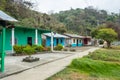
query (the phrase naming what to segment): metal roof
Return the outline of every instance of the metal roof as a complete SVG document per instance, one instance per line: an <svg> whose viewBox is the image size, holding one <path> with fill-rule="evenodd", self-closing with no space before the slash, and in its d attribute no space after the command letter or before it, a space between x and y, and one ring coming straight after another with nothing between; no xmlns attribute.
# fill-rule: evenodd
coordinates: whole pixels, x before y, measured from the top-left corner
<svg viewBox="0 0 120 80"><path fill-rule="evenodd" d="M17 22L17 20L3 12L3 11L0 10L0 20L6 21Z"/></svg>
<svg viewBox="0 0 120 80"><path fill-rule="evenodd" d="M55 34L54 32L53 37L58 38L69 38L67 36L56 33ZM47 36L51 37L51 33L44 33L45 36Z"/></svg>
<svg viewBox="0 0 120 80"><path fill-rule="evenodd" d="M66 33L63 35L69 36L67 37L78 38L84 38L84 36L80 36L75 34L70 34Z"/></svg>

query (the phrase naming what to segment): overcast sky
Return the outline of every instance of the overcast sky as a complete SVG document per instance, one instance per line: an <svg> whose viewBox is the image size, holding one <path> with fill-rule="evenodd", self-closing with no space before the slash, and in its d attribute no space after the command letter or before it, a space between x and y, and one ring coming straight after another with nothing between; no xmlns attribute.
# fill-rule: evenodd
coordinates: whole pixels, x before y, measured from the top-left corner
<svg viewBox="0 0 120 80"><path fill-rule="evenodd" d="M44 12L47 13L51 11L57 12L71 9L72 7L73 9L80 8L84 8L88 6L93 6L94 8L107 10L109 12L113 12L118 13L120 9L120 0L32 0L30 1L34 1L35 4L36 2L35 7L34 9L40 12Z"/></svg>

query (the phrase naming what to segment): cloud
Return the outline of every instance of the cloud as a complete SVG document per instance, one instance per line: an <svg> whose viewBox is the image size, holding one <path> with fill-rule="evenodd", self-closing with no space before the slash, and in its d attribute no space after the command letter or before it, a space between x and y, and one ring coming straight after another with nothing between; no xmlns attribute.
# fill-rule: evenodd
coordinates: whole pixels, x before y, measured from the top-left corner
<svg viewBox="0 0 120 80"><path fill-rule="evenodd" d="M52 11L57 12L65 10L69 10L71 8L75 8L73 9L78 8L84 8L88 6L92 6L99 9L104 9L110 12L118 12L120 8L120 4L119 6L120 0L31 0L33 1L37 4L36 5L34 9L41 12L46 12L47 13L49 11L54 10Z"/></svg>

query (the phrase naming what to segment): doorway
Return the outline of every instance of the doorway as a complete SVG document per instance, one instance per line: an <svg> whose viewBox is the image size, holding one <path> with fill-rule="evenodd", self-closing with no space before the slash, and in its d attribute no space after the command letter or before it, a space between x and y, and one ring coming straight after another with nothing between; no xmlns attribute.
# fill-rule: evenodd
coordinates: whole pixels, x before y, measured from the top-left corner
<svg viewBox="0 0 120 80"><path fill-rule="evenodd" d="M79 43L79 42L78 38L77 41L77 47Z"/></svg>
<svg viewBox="0 0 120 80"><path fill-rule="evenodd" d="M27 40L27 44L32 46L32 37L28 37Z"/></svg>
<svg viewBox="0 0 120 80"><path fill-rule="evenodd" d="M59 43L59 39L56 39L56 45L60 44Z"/></svg>

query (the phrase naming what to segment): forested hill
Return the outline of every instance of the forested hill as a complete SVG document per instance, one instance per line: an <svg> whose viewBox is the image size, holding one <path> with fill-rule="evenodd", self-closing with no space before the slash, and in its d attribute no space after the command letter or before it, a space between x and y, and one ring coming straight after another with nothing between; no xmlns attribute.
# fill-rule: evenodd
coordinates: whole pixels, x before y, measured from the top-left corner
<svg viewBox="0 0 120 80"><path fill-rule="evenodd" d="M65 11L62 11L58 13L54 14L51 15L53 16L59 21L65 24L65 25L67 29L67 30L78 33L82 35L90 35L90 33L89 33L92 29L97 27L98 25L108 22L118 23L120 19L119 14L115 14L115 13L108 14L107 11L103 10L99 10L92 7L88 7L84 9L76 8L78 9L73 9Z"/></svg>
<svg viewBox="0 0 120 80"><path fill-rule="evenodd" d="M118 31L119 33L120 28L118 23L120 23L120 17L119 14L115 14L116 13L108 14L107 11L104 10L98 10L92 7L88 7L84 9L77 8L77 9L71 9L66 11L61 11L59 13L54 13L50 15L44 13L41 13L30 9L35 6L33 6L33 3L29 2L29 1L25 1L25 0L0 0L0 10L4 11L5 12L8 14L14 17L15 18L20 21L18 23L16 23L16 25L26 26L25 27L38 27L38 28L42 28L42 29L52 29L53 31L59 32L59 33L64 33L65 32L77 33L81 35L90 35L90 33L92 29L96 28L98 25L108 22L108 21L111 21L112 23L114 23L114 24L110 24L110 25L113 25L113 26L110 26L110 27L114 28L113 26L114 26L114 24L117 24L117 25L115 25L116 31Z"/></svg>
<svg viewBox="0 0 120 80"><path fill-rule="evenodd" d="M0 10L4 11L5 12L18 20L19 20L19 22L15 24L18 25L28 27L36 27L44 29L50 29L48 30L52 29L54 31L60 32L62 33L66 31L66 29L63 23L62 23L58 21L53 17L50 16L50 15L43 13L38 12L30 9L35 6L32 5L34 4L28 1L22 0L0 0Z"/></svg>

